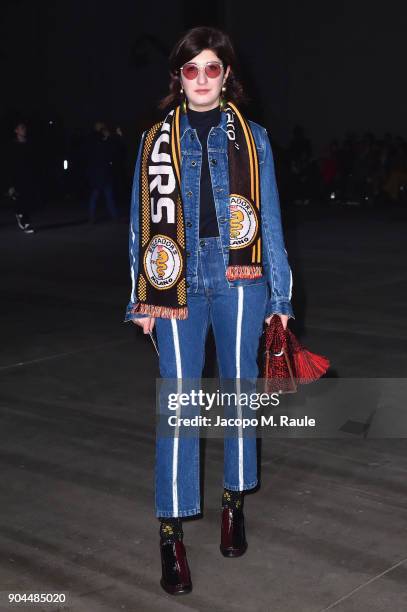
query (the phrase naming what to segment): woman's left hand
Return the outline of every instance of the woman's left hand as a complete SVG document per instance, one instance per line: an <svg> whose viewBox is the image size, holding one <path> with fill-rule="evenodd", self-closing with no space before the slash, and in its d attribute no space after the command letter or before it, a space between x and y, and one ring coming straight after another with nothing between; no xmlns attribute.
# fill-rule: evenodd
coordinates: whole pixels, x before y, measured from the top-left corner
<svg viewBox="0 0 407 612"><path fill-rule="evenodd" d="M281 319L284 330L287 328L288 318L289 318L288 315L279 314L280 319ZM271 315L271 316L265 319L265 322L268 326L270 323L273 315Z"/></svg>

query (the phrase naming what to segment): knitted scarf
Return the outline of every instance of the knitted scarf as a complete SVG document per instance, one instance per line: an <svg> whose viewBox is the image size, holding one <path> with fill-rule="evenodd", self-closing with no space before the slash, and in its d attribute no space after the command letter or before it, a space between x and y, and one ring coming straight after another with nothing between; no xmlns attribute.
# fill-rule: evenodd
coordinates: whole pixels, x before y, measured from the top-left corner
<svg viewBox="0 0 407 612"><path fill-rule="evenodd" d="M139 254L139 271L136 283L137 302L132 309L132 313L144 313L154 317L184 319L188 317L187 301L186 268L186 248L185 225L181 192L180 105L169 112L165 119L151 128L147 133L143 144L140 175L139 229L140 233ZM260 194L260 176L256 145L248 122L232 102L228 102L223 109L227 116L226 127L228 139L229 191L230 226L229 231L229 258L226 276L228 280L255 278L262 276Z"/></svg>

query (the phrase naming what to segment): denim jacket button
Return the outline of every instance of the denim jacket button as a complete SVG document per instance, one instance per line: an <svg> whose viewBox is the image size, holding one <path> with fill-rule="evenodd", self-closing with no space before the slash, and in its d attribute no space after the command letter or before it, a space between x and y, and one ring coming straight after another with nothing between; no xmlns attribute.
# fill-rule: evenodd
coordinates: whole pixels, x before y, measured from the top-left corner
<svg viewBox="0 0 407 612"><path fill-rule="evenodd" d="M193 195L192 191L188 191L186 195L190 197Z"/></svg>
<svg viewBox="0 0 407 612"><path fill-rule="evenodd" d="M192 223L189 221L187 221L186 224L187 227L192 227Z"/></svg>
<svg viewBox="0 0 407 612"><path fill-rule="evenodd" d="M217 160L215 159L211 159L211 163L213 166L217 165Z"/></svg>
<svg viewBox="0 0 407 612"><path fill-rule="evenodd" d="M204 240L200 240L200 246L205 246L205 241Z"/></svg>
<svg viewBox="0 0 407 612"><path fill-rule="evenodd" d="M192 167L196 166L196 162L194 159L191 163L191 166L194 166Z"/></svg>

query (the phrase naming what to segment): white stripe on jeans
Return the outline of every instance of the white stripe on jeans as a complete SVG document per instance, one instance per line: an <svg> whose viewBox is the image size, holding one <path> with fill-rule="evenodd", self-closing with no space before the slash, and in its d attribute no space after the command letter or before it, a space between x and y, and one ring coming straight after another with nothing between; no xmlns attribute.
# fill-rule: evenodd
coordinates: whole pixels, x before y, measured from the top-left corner
<svg viewBox="0 0 407 612"><path fill-rule="evenodd" d="M178 422L180 415L180 404L177 404L176 410L177 424L174 430L173 459L172 457L172 484L173 506L173 516L178 517L178 471L179 427ZM180 393L182 393L182 373L181 356L177 323L177 319L171 319L176 364L177 380L177 388L178 398Z"/></svg>
<svg viewBox="0 0 407 612"><path fill-rule="evenodd" d="M236 386L237 396L239 399L241 390L240 379L241 346L242 321L243 317L244 288L243 286L238 286L238 306L236 330L236 379L237 377ZM244 481L243 474L243 430L241 425L239 425L238 444L238 459L239 481L239 489L243 491L243 485ZM238 398L237 403L237 418L242 419L242 413L240 404Z"/></svg>
<svg viewBox="0 0 407 612"><path fill-rule="evenodd" d="M290 269L290 281L289 292L289 296L288 296L291 301L292 296L293 280L293 278L291 268Z"/></svg>
<svg viewBox="0 0 407 612"><path fill-rule="evenodd" d="M134 302L135 300L135 288L136 282L134 269L135 263L135 258L133 254L133 251L135 239L135 235L132 224L130 224L131 234L132 245L131 256L131 278L132 282L131 297L131 301Z"/></svg>

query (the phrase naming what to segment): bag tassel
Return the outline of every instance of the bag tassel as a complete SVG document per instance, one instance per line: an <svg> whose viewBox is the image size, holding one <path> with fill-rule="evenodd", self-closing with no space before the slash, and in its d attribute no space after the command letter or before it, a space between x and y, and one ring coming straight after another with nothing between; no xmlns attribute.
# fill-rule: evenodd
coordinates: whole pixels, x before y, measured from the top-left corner
<svg viewBox="0 0 407 612"><path fill-rule="evenodd" d="M291 330L287 329L287 339L289 344L290 352L292 356L293 365L295 376L299 383L306 384L318 380L327 370L331 362L324 356L313 353L304 347L297 339Z"/></svg>
<svg viewBox="0 0 407 612"><path fill-rule="evenodd" d="M302 384L307 384L319 379L327 370L329 366L329 360L325 357L311 352L306 349L300 351L293 354L294 368L297 381Z"/></svg>

